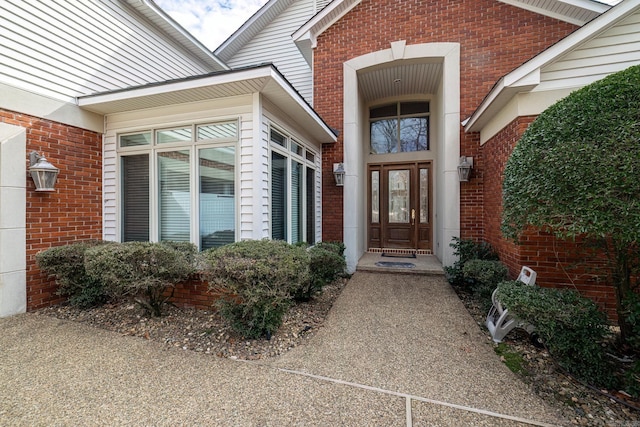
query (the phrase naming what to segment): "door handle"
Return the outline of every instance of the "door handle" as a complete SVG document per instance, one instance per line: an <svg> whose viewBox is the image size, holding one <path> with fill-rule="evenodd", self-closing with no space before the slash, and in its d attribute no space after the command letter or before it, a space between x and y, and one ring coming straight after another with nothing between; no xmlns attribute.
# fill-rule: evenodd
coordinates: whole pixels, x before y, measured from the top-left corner
<svg viewBox="0 0 640 427"><path fill-rule="evenodd" d="M416 216L415 209L411 209L411 225L414 226L415 224L415 218Z"/></svg>

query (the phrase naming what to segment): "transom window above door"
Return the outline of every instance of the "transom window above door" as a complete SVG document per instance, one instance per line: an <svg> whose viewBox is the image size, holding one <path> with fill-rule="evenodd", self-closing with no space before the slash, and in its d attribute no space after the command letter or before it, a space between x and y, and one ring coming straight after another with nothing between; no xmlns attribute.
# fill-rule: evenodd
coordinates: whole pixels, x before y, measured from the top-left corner
<svg viewBox="0 0 640 427"><path fill-rule="evenodd" d="M370 154L386 154L406 152L425 151L430 150L429 135L429 102L398 102L372 108L369 113L370 127Z"/></svg>

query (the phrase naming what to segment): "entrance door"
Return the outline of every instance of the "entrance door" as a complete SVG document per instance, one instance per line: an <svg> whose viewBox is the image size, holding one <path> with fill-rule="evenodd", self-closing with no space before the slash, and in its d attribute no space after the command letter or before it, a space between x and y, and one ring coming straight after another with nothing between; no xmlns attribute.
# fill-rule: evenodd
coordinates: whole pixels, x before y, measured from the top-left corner
<svg viewBox="0 0 640 427"><path fill-rule="evenodd" d="M374 165L370 165L368 169L368 186L369 190L368 205L368 232L369 248L388 248L421 249L432 250L431 203L431 165L428 161L424 163L401 163Z"/></svg>

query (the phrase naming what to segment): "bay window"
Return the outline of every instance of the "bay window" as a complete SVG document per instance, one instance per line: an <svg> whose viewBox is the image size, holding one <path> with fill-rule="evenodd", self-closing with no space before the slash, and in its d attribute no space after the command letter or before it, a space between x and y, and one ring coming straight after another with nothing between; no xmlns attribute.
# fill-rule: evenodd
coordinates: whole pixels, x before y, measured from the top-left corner
<svg viewBox="0 0 640 427"><path fill-rule="evenodd" d="M235 196L236 180L236 145L238 138L238 121L228 121L220 123L194 124L165 129L152 129L119 136L121 225L121 241L191 241L201 249L221 246L235 241L236 231L236 200Z"/></svg>
<svg viewBox="0 0 640 427"><path fill-rule="evenodd" d="M315 216L317 203L316 198L316 167L315 163L316 155L311 149L282 132L272 128L270 132L271 150L270 160L271 186L270 190L271 208L271 237L275 240L284 240L290 243L306 242L310 244L315 244Z"/></svg>

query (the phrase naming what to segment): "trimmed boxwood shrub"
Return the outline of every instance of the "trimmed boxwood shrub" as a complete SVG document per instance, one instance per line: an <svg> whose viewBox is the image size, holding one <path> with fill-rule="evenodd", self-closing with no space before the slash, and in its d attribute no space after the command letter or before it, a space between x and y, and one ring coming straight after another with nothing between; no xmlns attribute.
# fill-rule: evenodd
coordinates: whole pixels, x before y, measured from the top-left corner
<svg viewBox="0 0 640 427"><path fill-rule="evenodd" d="M343 250L337 245L326 244L321 246L317 245L308 249L309 259L309 268L310 272L309 279L306 284L297 289L294 296L297 301L308 301L316 294L321 291L324 286L333 282L344 274L346 267L346 262L344 256L340 254Z"/></svg>
<svg viewBox="0 0 640 427"><path fill-rule="evenodd" d="M54 277L58 286L56 294L67 297L71 305L81 308L89 308L103 304L107 299L107 295L100 277L92 277L87 274L84 264L86 250L110 243L98 240L88 240L51 248L40 252L36 256L36 261L40 269L50 277Z"/></svg>
<svg viewBox="0 0 640 427"><path fill-rule="evenodd" d="M339 241L323 241L317 243L314 247L319 249L323 249L331 251L337 254L343 258L345 253L346 247L343 242Z"/></svg>
<svg viewBox="0 0 640 427"><path fill-rule="evenodd" d="M228 320L235 331L248 338L269 337L281 325L283 317L301 286L305 285L309 279L309 255L303 247L293 246L282 241L262 240L258 241L243 241L230 244L214 250L208 250L203 253L207 266L203 276L209 281L209 289L221 295L216 303L221 315Z"/></svg>
<svg viewBox="0 0 640 427"><path fill-rule="evenodd" d="M610 333L605 316L591 300L580 296L576 291L564 289L550 289L524 285L516 281L505 281L498 285L498 299L513 314L519 318L534 325L537 333L561 367L582 380L601 386L610 387L614 381L612 364L607 360L603 343Z"/></svg>
<svg viewBox="0 0 640 427"><path fill-rule="evenodd" d="M170 245L160 243L138 242L128 242L119 244L104 245L87 250L85 257L85 266L87 273L95 280L102 280L109 295L115 297L130 297L152 316L161 316L163 306L172 296L166 294L166 290L185 280L194 272L193 263L189 258L188 254L195 251L195 246L192 251L183 246L181 250L176 250Z"/></svg>
<svg viewBox="0 0 640 427"><path fill-rule="evenodd" d="M466 282L478 299L486 305L490 303L490 299L493 292L499 283L506 280L508 276L508 268L499 261L484 260L478 259L474 259L466 262L463 268L463 274Z"/></svg>
<svg viewBox="0 0 640 427"><path fill-rule="evenodd" d="M497 261L499 258L489 243L484 242L480 242L468 239L461 239L455 236L450 244L454 250L453 255L459 258L452 266L447 266L444 268L448 281L452 284L462 286L464 285L464 277L463 268L466 262L475 259Z"/></svg>

